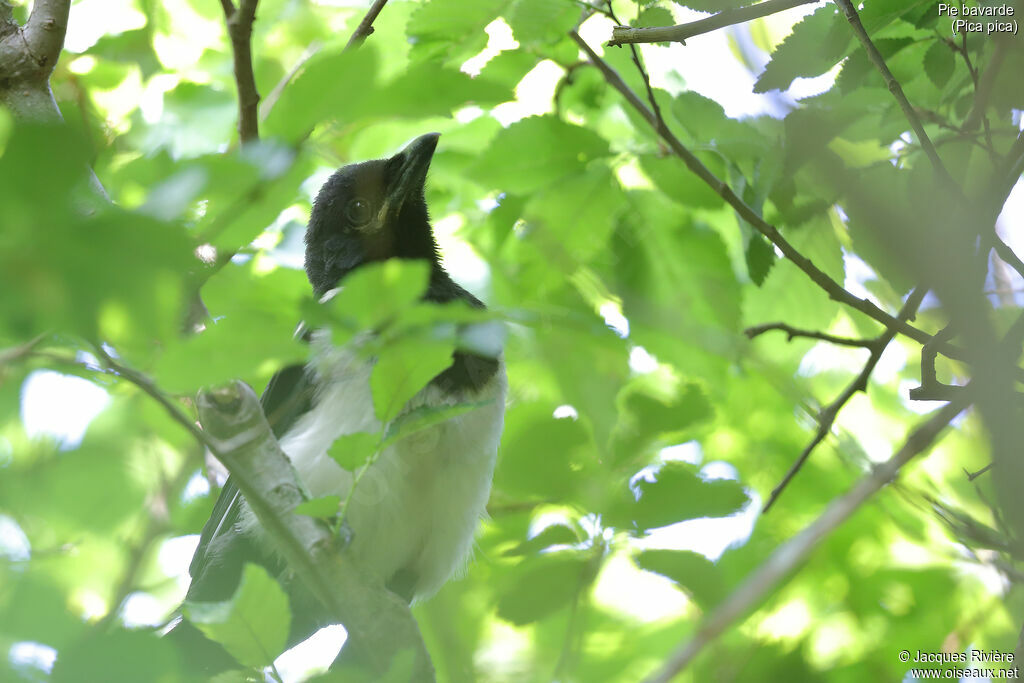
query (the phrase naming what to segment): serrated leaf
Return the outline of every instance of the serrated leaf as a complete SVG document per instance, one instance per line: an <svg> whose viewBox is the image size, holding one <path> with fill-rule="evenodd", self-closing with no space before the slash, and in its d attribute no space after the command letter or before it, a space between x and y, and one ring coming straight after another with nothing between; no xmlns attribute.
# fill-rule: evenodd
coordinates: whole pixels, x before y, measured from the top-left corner
<svg viewBox="0 0 1024 683"><path fill-rule="evenodd" d="M340 496L334 495L330 495L305 501L296 506L293 510L294 513L322 519L328 519L338 514L341 502Z"/></svg>
<svg viewBox="0 0 1024 683"><path fill-rule="evenodd" d="M220 644L241 664L252 667L267 667L286 646L291 619L287 596L278 583L260 565L246 564L239 585L231 599L221 602L185 602L183 612L187 619L203 632L205 636Z"/></svg>
<svg viewBox="0 0 1024 683"><path fill-rule="evenodd" d="M551 115L529 117L512 124L497 134L488 149L482 153L478 162L466 171L479 181L507 192L522 193L532 192L564 176L581 171L588 162L609 155L609 144L592 130L571 124Z"/></svg>
<svg viewBox="0 0 1024 683"><path fill-rule="evenodd" d="M506 17L516 40L522 45L532 45L556 42L564 37L579 18L579 8L562 0L517 0Z"/></svg>
<svg viewBox="0 0 1024 683"><path fill-rule="evenodd" d="M745 258L750 278L758 287L762 285L770 270L775 263L776 257L773 246L762 236L758 233L751 233L745 252Z"/></svg>
<svg viewBox="0 0 1024 683"><path fill-rule="evenodd" d="M329 448L327 454L342 468L349 471L354 471L367 462L379 448L380 442L380 435L375 433L358 432L339 437Z"/></svg>
<svg viewBox="0 0 1024 683"><path fill-rule="evenodd" d="M853 37L845 21L829 3L795 25L792 32L773 53L770 61L754 86L754 92L763 93L775 89L786 90L796 77L813 77L825 73L843 57Z"/></svg>
<svg viewBox="0 0 1024 683"><path fill-rule="evenodd" d="M943 41L937 40L928 49L924 58L924 65L925 73L935 86L941 89L945 86L955 67L955 60L952 50Z"/></svg>
<svg viewBox="0 0 1024 683"><path fill-rule="evenodd" d="M666 8L662 7L648 7L641 12L637 19L633 24L636 27L659 27L676 25L670 11Z"/></svg>

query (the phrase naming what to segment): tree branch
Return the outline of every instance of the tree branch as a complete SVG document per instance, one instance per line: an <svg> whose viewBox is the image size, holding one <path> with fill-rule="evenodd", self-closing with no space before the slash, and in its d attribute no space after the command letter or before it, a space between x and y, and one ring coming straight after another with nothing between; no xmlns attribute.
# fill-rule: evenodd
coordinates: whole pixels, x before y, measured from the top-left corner
<svg viewBox="0 0 1024 683"><path fill-rule="evenodd" d="M434 681L433 669L417 625L408 607L402 600L362 573L344 550L338 548L338 541L323 521L291 512L304 498L293 467L273 436L256 396L249 387L239 381L222 388L200 393L197 399L199 416L212 451L228 469L247 503L296 576L325 607L336 621L345 625L355 657L379 676L387 672L394 657L410 649L415 655L415 669L412 681Z"/></svg>
<svg viewBox="0 0 1024 683"><path fill-rule="evenodd" d="M820 412L817 417L818 427L812 440L803 450L781 481L772 491L762 510L762 514L768 512L791 481L807 461L810 455L829 433L840 411L857 392L866 392L868 380L885 350L892 341L896 333L895 329L890 327L877 338L869 342L870 356L858 376L846 387L842 393ZM898 317L903 320L912 319L928 291L920 287L911 292Z"/></svg>
<svg viewBox="0 0 1024 683"><path fill-rule="evenodd" d="M364 42L367 37L372 34L374 30L372 25L388 0L375 0L351 36L345 47L345 51L356 48Z"/></svg>
<svg viewBox="0 0 1024 683"><path fill-rule="evenodd" d="M118 362L97 345L96 352L105 367L135 385L159 403L175 421L182 425L227 468L262 526L296 575L336 621L345 625L356 660L381 674L386 672L393 656L410 649L416 654L416 681L433 681L433 669L416 623L405 603L376 582L361 573L343 550L337 548L336 540L324 522L291 512L304 498L290 462L274 438L256 396L249 387L239 382L211 392L201 392L196 401L203 430L191 420L145 375Z"/></svg>
<svg viewBox="0 0 1024 683"><path fill-rule="evenodd" d="M694 36L714 31L727 26L745 22L787 10L802 5L820 2L822 0L767 0L756 4L739 8L728 9L706 18L673 26L636 28L622 25L613 27L612 39L607 45L616 46L624 44L666 42L679 42L685 44L685 40Z"/></svg>
<svg viewBox="0 0 1024 683"><path fill-rule="evenodd" d="M62 48L69 14L70 0L37 0L25 27L18 26L8 5L1 3L7 10L0 13L0 105L5 106L18 118L41 121L61 121L61 116L49 86L49 79Z"/></svg>
<svg viewBox="0 0 1024 683"><path fill-rule="evenodd" d="M749 339L753 339L769 331L777 330L786 332L788 342L797 337L809 338L827 342L836 345L851 347L872 349L877 343L877 339L857 339L840 337L816 331L799 329L782 322L775 322L745 328L744 333Z"/></svg>
<svg viewBox="0 0 1024 683"><path fill-rule="evenodd" d="M781 235L777 228L763 220L754 210L735 194L727 184L715 176L698 158L689 151L624 82L614 69L601 59L576 31L569 33L604 76L607 82L620 92L630 105L640 113L691 171L707 184L720 196L746 221L782 251L785 256L833 299L859 311L888 327L921 343L926 343L932 340L931 335L884 311L866 299L857 298L818 268ZM965 361L969 360L964 350L944 342L941 347L942 353L951 358Z"/></svg>
<svg viewBox="0 0 1024 683"><path fill-rule="evenodd" d="M645 683L667 683L687 666L704 648L720 636L727 628L759 606L768 594L778 589L804 562L819 542L855 513L868 499L896 478L900 470L915 456L928 448L943 430L969 403L962 397L941 408L909 435L903 445L888 461L875 467L844 495L832 502L814 522L790 540L779 547L734 591L704 619L694 635L671 654L659 671L647 679Z"/></svg>
<svg viewBox="0 0 1024 683"><path fill-rule="evenodd" d="M258 106L260 99L254 76L251 45L252 31L258 0L241 0L237 9L231 0L220 0L224 12L226 25L232 46L234 74L238 92L238 107L239 111L238 128L240 141L242 145L259 139L258 120Z"/></svg>
<svg viewBox="0 0 1024 683"><path fill-rule="evenodd" d="M916 113L906 97L899 83L888 68L884 59L862 25L858 13L849 0L835 0L835 4L843 12L855 35L865 50L869 59L882 76L888 89L892 93L918 138L919 142L942 180L953 186L957 185L949 174Z"/></svg>
<svg viewBox="0 0 1024 683"><path fill-rule="evenodd" d="M56 64L62 49L68 23L70 0L35 0L32 11L23 31L26 48L32 56L39 68L45 71L45 77L48 78Z"/></svg>

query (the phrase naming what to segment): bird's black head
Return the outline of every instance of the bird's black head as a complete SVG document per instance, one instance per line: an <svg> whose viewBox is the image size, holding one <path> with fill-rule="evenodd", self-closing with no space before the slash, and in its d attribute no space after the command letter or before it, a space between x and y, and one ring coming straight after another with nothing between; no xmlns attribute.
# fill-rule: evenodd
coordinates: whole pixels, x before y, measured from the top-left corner
<svg viewBox="0 0 1024 683"><path fill-rule="evenodd" d="M426 174L440 135L432 133L418 138L392 158L347 165L335 172L320 190L315 200L305 239L305 270L317 296L321 296L336 286L344 275L366 262L386 260L393 257L430 260L435 269L440 269L438 253L430 225L424 194Z"/></svg>

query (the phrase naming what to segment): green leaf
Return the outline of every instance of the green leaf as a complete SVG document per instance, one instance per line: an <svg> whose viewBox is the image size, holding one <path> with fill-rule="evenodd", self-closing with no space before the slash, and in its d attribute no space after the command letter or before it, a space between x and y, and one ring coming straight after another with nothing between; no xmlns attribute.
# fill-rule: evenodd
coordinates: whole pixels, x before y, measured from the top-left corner
<svg viewBox="0 0 1024 683"><path fill-rule="evenodd" d="M320 319L337 322L353 331L372 330L391 320L401 312L414 306L420 299L427 288L430 275L429 262L422 260L391 259L381 262L368 263L350 273L342 280L340 288L319 314ZM309 311L314 317L313 323L319 325L315 311Z"/></svg>
<svg viewBox="0 0 1024 683"><path fill-rule="evenodd" d="M670 11L666 8L662 7L648 7L642 11L637 19L632 25L636 27L662 27L675 25L675 22Z"/></svg>
<svg viewBox="0 0 1024 683"><path fill-rule="evenodd" d="M619 458L624 459L642 454L648 446L679 442L688 428L710 419L713 413L712 408L705 394L697 384L684 384L673 392L655 384L648 378L640 377L623 389L618 398L620 421L616 428L615 443Z"/></svg>
<svg viewBox="0 0 1024 683"><path fill-rule="evenodd" d="M336 495L330 495L308 500L301 503L293 509L293 513L323 519L329 519L338 514L341 503L341 497Z"/></svg>
<svg viewBox="0 0 1024 683"><path fill-rule="evenodd" d="M786 90L796 77L813 77L825 73L843 57L852 39L852 33L833 5L829 4L820 8L793 27L793 31L773 53L770 61L754 86L754 92L763 93L775 89Z"/></svg>
<svg viewBox="0 0 1024 683"><path fill-rule="evenodd" d="M119 630L108 633L92 634L61 649L50 678L55 683L80 683L84 681L161 681L177 679L178 664L176 653L170 642L148 631L140 629L131 631Z"/></svg>
<svg viewBox="0 0 1024 683"><path fill-rule="evenodd" d="M387 431L386 438L381 447L382 449L392 444L415 434L423 430L493 403L493 401L482 401L461 403L450 406L436 406L422 405L399 417L390 424Z"/></svg>
<svg viewBox="0 0 1024 683"><path fill-rule="evenodd" d="M752 0L672 0L677 4L692 9L703 12L716 13L728 9L732 9L752 4Z"/></svg>
<svg viewBox="0 0 1024 683"><path fill-rule="evenodd" d="M380 435L376 433L358 432L339 437L328 450L328 456L344 469L353 472L367 462L381 447Z"/></svg>
<svg viewBox="0 0 1024 683"><path fill-rule="evenodd" d="M509 0L479 0L469 3L459 0L432 0L420 5L409 18L406 30L409 39L414 43L412 55L414 60L426 60L439 57L450 57L455 61L479 52L486 45L487 37L483 29L498 16L509 5Z"/></svg>
<svg viewBox="0 0 1024 683"><path fill-rule="evenodd" d="M639 498L631 507L632 519L638 529L645 530L665 526L685 520L706 517L722 517L737 513L748 501L748 497L740 483L732 480L705 480L699 475L695 466L681 462L672 461L663 465L656 474L654 483L643 479L637 482L636 489Z"/></svg>
<svg viewBox="0 0 1024 683"><path fill-rule="evenodd" d="M252 667L263 667L271 664L286 645L291 619L287 596L276 581L260 565L246 564L239 586L229 601L207 603L186 601L182 613L207 637L220 644L241 664Z"/></svg>
<svg viewBox="0 0 1024 683"><path fill-rule="evenodd" d="M452 362L453 345L445 342L412 339L400 341L382 350L372 371L370 381L376 417L383 423L387 423L399 415L408 401L433 378L449 367Z"/></svg>
<svg viewBox="0 0 1024 683"><path fill-rule="evenodd" d="M580 542L580 538L574 529L562 524L553 524L531 538L510 549L505 551L504 556L518 556L535 554L556 545L574 545Z"/></svg>
<svg viewBox="0 0 1024 683"><path fill-rule="evenodd" d="M758 232L750 235L745 254L749 277L756 285L761 286L775 262L776 258L773 246L762 236Z"/></svg>
<svg viewBox="0 0 1024 683"><path fill-rule="evenodd" d="M523 46L558 42L575 24L579 18L579 7L562 0L516 0L506 17L516 40Z"/></svg>
<svg viewBox="0 0 1024 683"><path fill-rule="evenodd" d="M689 551L663 550L648 550L640 553L635 557L636 565L642 569L662 575L676 583L695 599L702 609L706 611L720 602L727 594L727 585L715 564L702 555Z"/></svg>
<svg viewBox="0 0 1024 683"><path fill-rule="evenodd" d="M724 204L724 200L702 180L688 169L681 161L673 157L658 157L651 155L642 155L640 159L641 168L659 190L672 200L688 208L718 208Z"/></svg>
<svg viewBox="0 0 1024 683"><path fill-rule="evenodd" d="M526 204L524 215L529 222L525 239L534 242L539 250L548 254L547 263L558 262L565 264L564 268L572 270L568 264L585 263L607 246L607 240L613 229L617 216L624 208L622 190L616 178L606 166L594 164L582 173L569 176L539 191Z"/></svg>
<svg viewBox="0 0 1024 683"><path fill-rule="evenodd" d="M936 40L929 48L925 55L924 62L925 73L935 86L941 89L945 86L955 67L955 60L953 52L947 44L940 40Z"/></svg>
<svg viewBox="0 0 1024 683"><path fill-rule="evenodd" d="M530 117L515 123L498 133L487 150L482 153L479 161L469 169L469 173L480 181L505 191L519 193L532 192L564 176L581 171L588 162L609 155L609 146L605 140L589 129L567 123L552 115Z"/></svg>
<svg viewBox="0 0 1024 683"><path fill-rule="evenodd" d="M514 93L511 87L482 75L474 78L453 68L447 68L435 63L414 65L371 93L355 114L363 117L382 116L409 117L420 119L429 116L448 116L453 111L472 104L486 106L514 99Z"/></svg>
<svg viewBox="0 0 1024 683"><path fill-rule="evenodd" d="M269 137L279 137L289 141L295 141L309 134L319 124L336 119L351 120L350 113L359 111L376 90L378 59L373 44L367 44L354 51L322 50L302 66L299 73L282 92L281 96L270 111L264 124L265 134Z"/></svg>
<svg viewBox="0 0 1024 683"><path fill-rule="evenodd" d="M540 620L567 605L584 579L587 566L586 560L573 553L561 553L554 555L543 556L529 566L520 569L512 586L502 594L498 602L498 616L513 624L520 626Z"/></svg>

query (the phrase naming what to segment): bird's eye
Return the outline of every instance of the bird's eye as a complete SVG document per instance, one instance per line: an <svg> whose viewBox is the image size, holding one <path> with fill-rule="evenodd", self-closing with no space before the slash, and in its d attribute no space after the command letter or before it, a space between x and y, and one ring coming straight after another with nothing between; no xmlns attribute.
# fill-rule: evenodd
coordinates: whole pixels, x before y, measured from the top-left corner
<svg viewBox="0 0 1024 683"><path fill-rule="evenodd" d="M360 227L368 223L372 216L372 212L369 203L365 200L361 198L356 198L349 201L346 207L346 216L352 225L356 227Z"/></svg>

